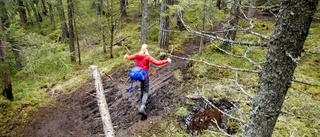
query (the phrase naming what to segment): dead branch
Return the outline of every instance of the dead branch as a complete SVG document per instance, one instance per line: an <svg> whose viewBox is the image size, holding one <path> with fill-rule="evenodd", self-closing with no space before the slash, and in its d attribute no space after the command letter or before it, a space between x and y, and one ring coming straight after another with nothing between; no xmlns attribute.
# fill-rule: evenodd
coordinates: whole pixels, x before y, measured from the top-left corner
<svg viewBox="0 0 320 137"><path fill-rule="evenodd" d="M214 118L214 120L212 120L216 125L219 130L219 131L223 132L220 135L230 136L229 137L235 137L235 136L233 136L224 131L224 130L220 128L220 126L218 124L217 120ZM222 134L223 133L223 134Z"/></svg>
<svg viewBox="0 0 320 137"><path fill-rule="evenodd" d="M236 71L247 72L258 73L261 71L246 69L236 68L225 66L221 66L214 64L212 64L208 62L201 59L202 60L199 60L188 58L181 57L170 54L165 53L161 52L159 53L162 55L166 55L177 58L181 59L186 60L192 61L199 62L203 63L207 65L217 67L217 68L228 69Z"/></svg>
<svg viewBox="0 0 320 137"><path fill-rule="evenodd" d="M307 95L311 97L311 98L315 97L313 95L305 92L299 89L292 86L290 87L292 88Z"/></svg>
<svg viewBox="0 0 320 137"><path fill-rule="evenodd" d="M316 54L320 54L320 52L311 51L303 49L302 53L303 52L304 52Z"/></svg>
<svg viewBox="0 0 320 137"><path fill-rule="evenodd" d="M292 81L304 84L312 86L315 86L320 87L320 85L313 84L302 81L301 81L294 79Z"/></svg>
<svg viewBox="0 0 320 137"><path fill-rule="evenodd" d="M114 81L112 77L106 73L104 74L111 79L113 81Z"/></svg>
<svg viewBox="0 0 320 137"><path fill-rule="evenodd" d="M114 45L116 45L121 44L119 43L125 40L125 39L131 36L132 35L129 35L117 41Z"/></svg>
<svg viewBox="0 0 320 137"><path fill-rule="evenodd" d="M285 111L281 111L282 114L285 114L293 116L298 118L307 119L311 121L317 121L318 119L306 117L305 116L295 115Z"/></svg>
<svg viewBox="0 0 320 137"><path fill-rule="evenodd" d="M260 65L249 58L247 57L247 53L251 50L248 46L249 50L248 49L244 56L241 56L230 53L223 49L222 49L215 44L214 44L212 40L211 42L212 44L221 51L222 51L227 54L231 56L237 57L238 58L242 58L247 60L253 65L257 68L261 70L262 68Z"/></svg>
<svg viewBox="0 0 320 137"><path fill-rule="evenodd" d="M251 105L252 101L237 100L229 100L229 99L227 100L233 103L246 103L246 105ZM198 100L203 99L202 96L198 95L186 95L186 98L191 99ZM216 102L218 103L220 100L219 98L208 98L209 101Z"/></svg>
<svg viewBox="0 0 320 137"><path fill-rule="evenodd" d="M171 130L170 125L169 123L168 127L169 133L169 137L173 136L172 135L172 133L175 128L175 125Z"/></svg>

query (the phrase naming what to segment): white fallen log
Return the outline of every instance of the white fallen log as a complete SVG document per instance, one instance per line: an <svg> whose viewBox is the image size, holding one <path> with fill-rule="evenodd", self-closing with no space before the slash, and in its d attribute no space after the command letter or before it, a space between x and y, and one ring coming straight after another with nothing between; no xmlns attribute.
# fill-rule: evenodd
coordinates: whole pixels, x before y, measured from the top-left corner
<svg viewBox="0 0 320 137"><path fill-rule="evenodd" d="M104 91L100 75L97 66L91 65L90 67L92 71L93 75L93 77L95 80L95 85L97 92L97 101L99 109L100 114L102 119L104 132L105 133L105 137L115 137L114 130L112 124L111 118L109 112L107 103L104 95Z"/></svg>

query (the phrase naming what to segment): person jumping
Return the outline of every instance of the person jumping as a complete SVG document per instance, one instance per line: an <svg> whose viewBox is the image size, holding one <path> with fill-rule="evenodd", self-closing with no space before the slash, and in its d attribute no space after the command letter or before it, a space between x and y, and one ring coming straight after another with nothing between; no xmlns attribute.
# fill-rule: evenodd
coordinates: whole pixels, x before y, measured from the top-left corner
<svg viewBox="0 0 320 137"><path fill-rule="evenodd" d="M143 44L141 48L141 51L136 53L133 55L125 55L124 58L130 60L136 60L136 66L141 67L143 70L148 71L149 69L149 62L150 62L156 65L162 65L168 63L168 62L171 63L171 59L169 58L166 60L161 60L159 61L152 57L148 52L148 48L147 44ZM149 86L149 81L148 74L146 74L145 79L140 81L141 83L141 87L140 98L142 99L142 103L140 109L139 108L139 113L145 116L147 116L147 114L145 110L146 108L146 104L148 96Z"/></svg>

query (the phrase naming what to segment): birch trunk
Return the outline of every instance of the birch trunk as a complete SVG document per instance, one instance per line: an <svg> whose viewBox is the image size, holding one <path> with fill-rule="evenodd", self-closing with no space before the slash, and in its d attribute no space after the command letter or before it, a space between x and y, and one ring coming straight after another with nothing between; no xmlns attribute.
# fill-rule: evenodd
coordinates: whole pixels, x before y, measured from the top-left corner
<svg viewBox="0 0 320 137"><path fill-rule="evenodd" d="M97 101L100 113L102 119L104 132L106 137L113 137L115 136L112 124L111 118L109 112L107 103L105 98L104 91L102 83L99 72L98 67L96 66L91 65L90 67L92 71L93 75L93 77L95 80L95 85L97 92Z"/></svg>
<svg viewBox="0 0 320 137"><path fill-rule="evenodd" d="M142 19L141 30L140 43L143 44L147 44L148 34L148 0L142 0Z"/></svg>
<svg viewBox="0 0 320 137"><path fill-rule="evenodd" d="M245 126L243 136L248 137L272 137L273 130L282 107L288 89L291 85L291 81L296 67L297 67L297 59L300 58L304 43L306 39L312 19L317 7L319 0L283 0L280 9L273 34L271 36L271 40L269 43L267 57L260 75L259 84L256 97L254 99L252 107L249 112L249 116Z"/></svg>

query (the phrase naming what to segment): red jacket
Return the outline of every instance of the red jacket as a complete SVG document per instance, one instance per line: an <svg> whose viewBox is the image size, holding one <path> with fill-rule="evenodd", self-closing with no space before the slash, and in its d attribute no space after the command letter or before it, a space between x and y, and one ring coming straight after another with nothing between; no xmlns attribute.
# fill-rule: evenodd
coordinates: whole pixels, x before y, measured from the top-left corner
<svg viewBox="0 0 320 137"><path fill-rule="evenodd" d="M160 65L168 63L168 60L163 60L159 61L155 59L150 55L149 55L142 53L137 53L133 55L130 55L126 56L126 59L131 60L136 59L137 66L141 67L146 70L150 69L149 68L149 62L150 62L156 65Z"/></svg>

